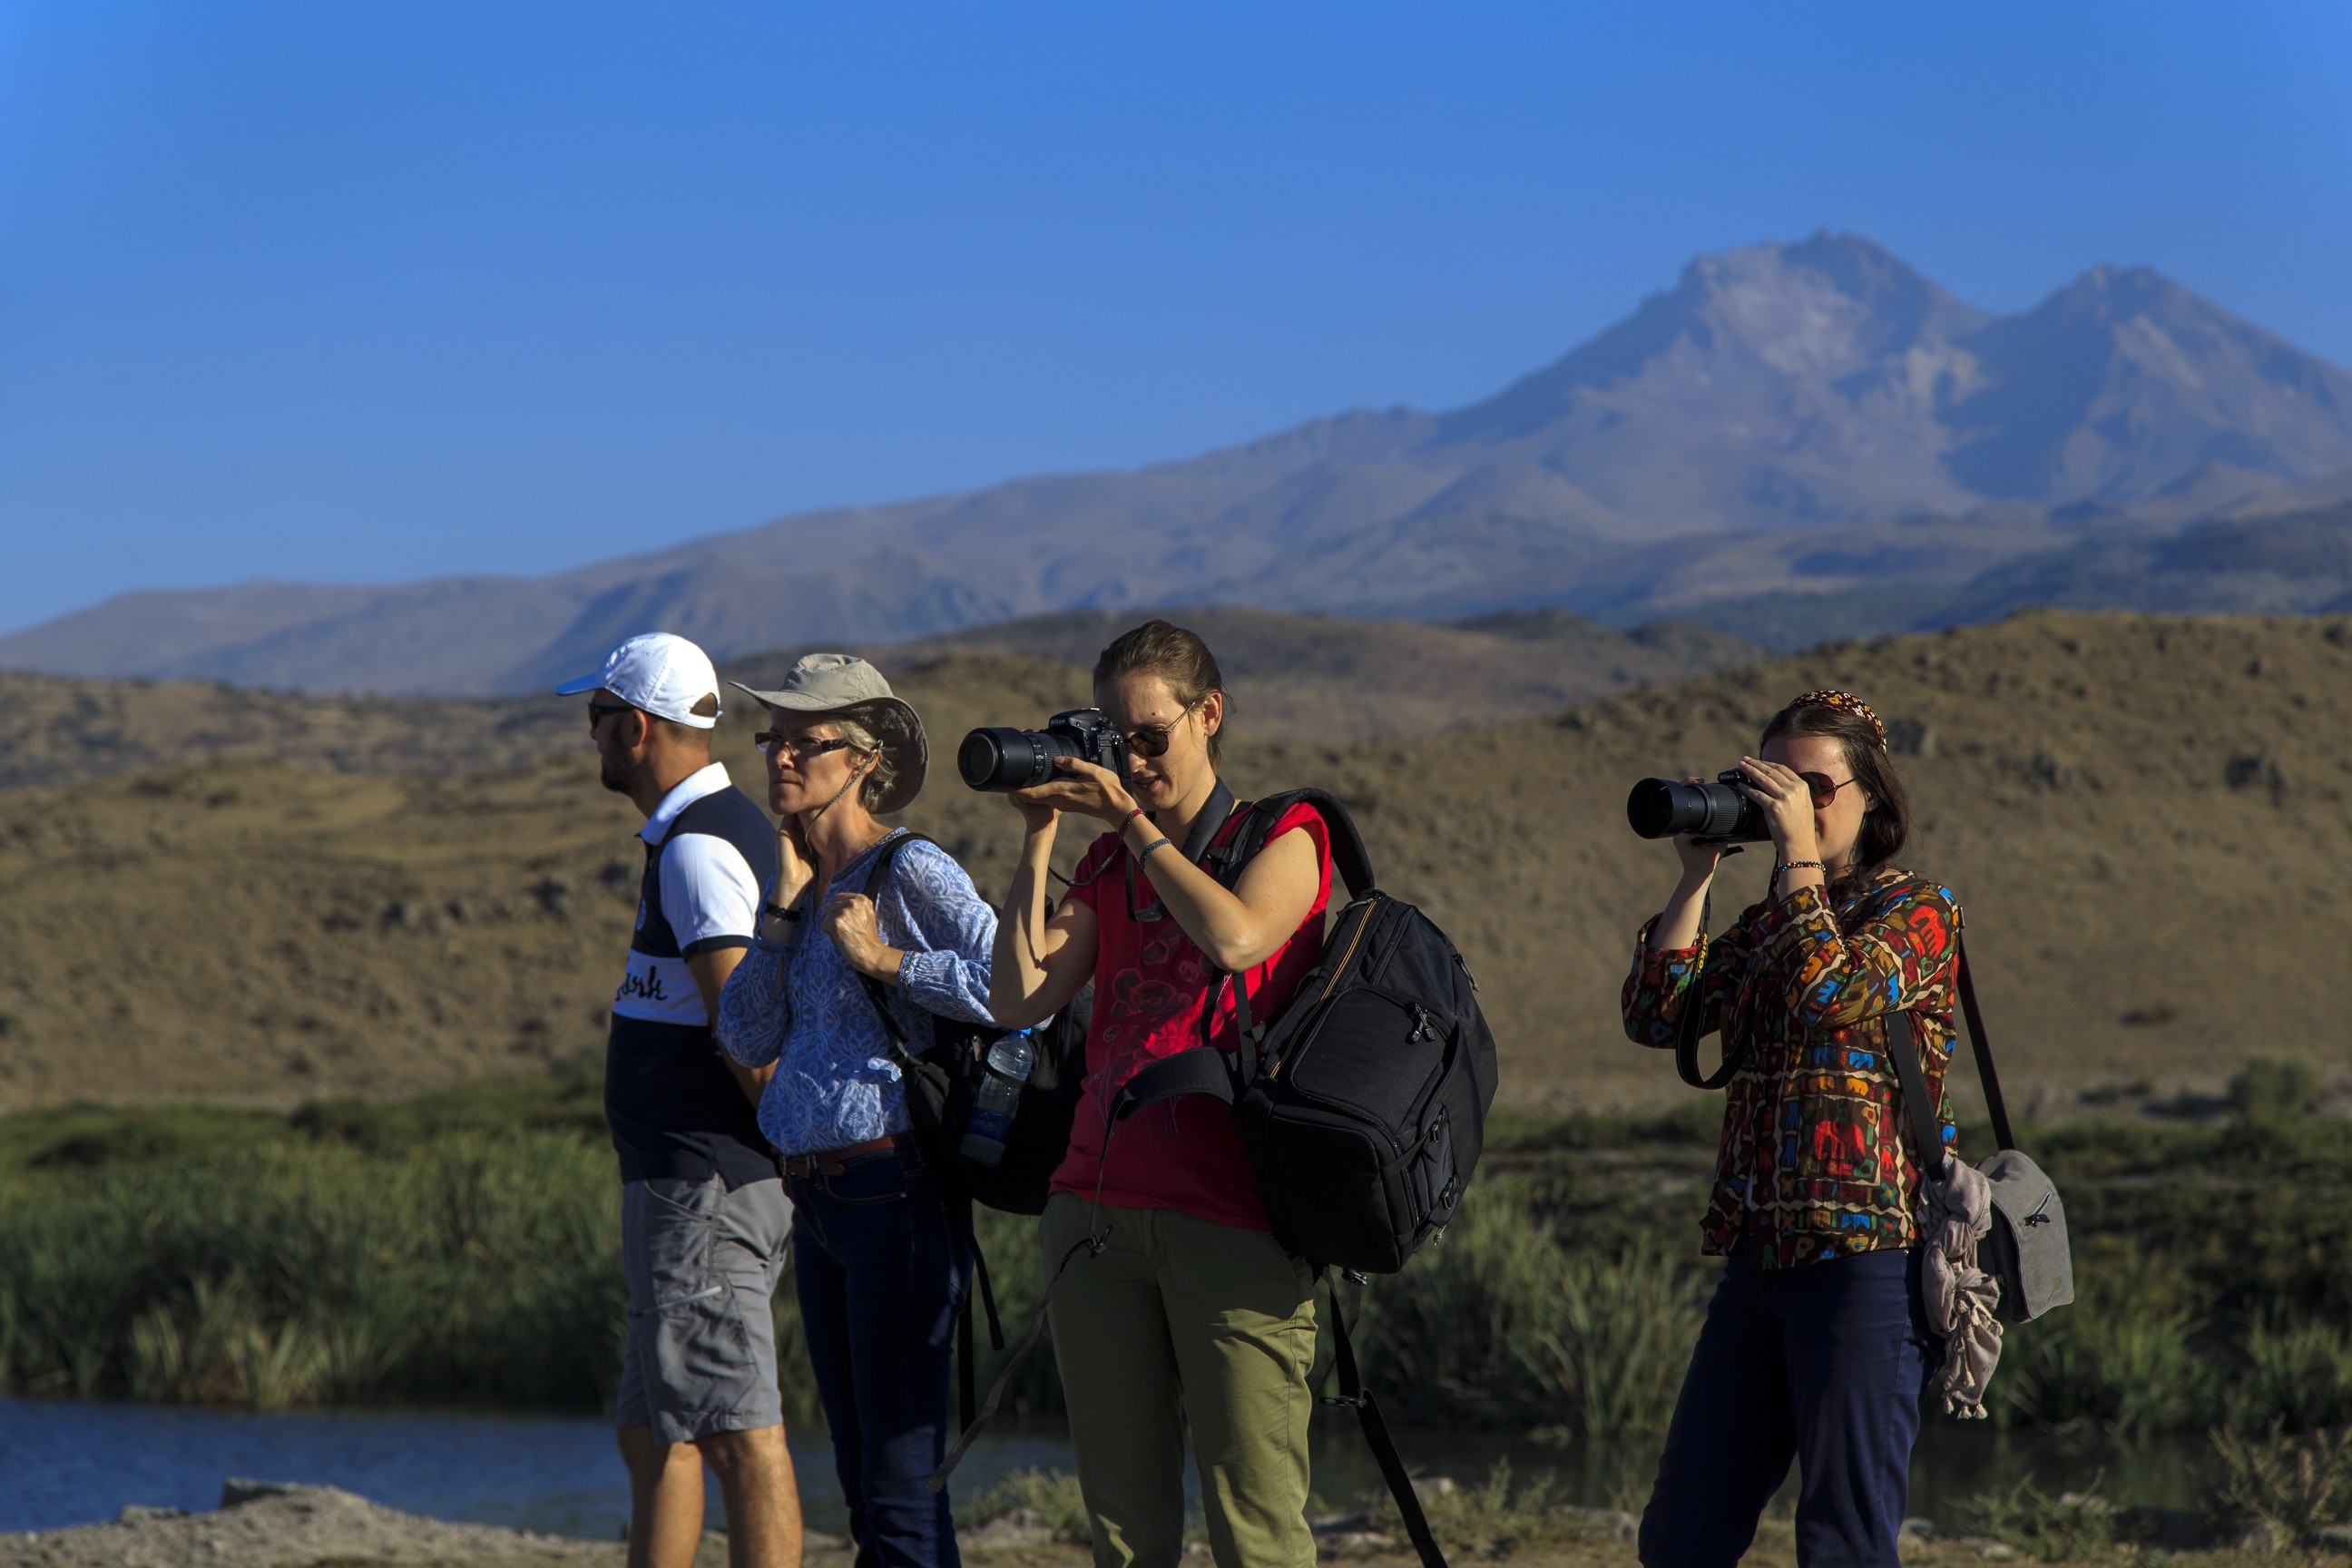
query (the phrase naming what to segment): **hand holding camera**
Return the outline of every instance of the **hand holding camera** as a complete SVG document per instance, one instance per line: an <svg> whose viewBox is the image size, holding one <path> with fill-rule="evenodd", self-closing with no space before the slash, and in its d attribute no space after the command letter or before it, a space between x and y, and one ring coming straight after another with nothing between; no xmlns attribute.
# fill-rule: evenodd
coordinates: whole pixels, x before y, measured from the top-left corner
<svg viewBox="0 0 2352 1568"><path fill-rule="evenodd" d="M1739 763L1740 788L1759 811L1782 863L1819 860L1819 851L1815 818L1816 801L1813 788L1806 778L1786 765L1745 756Z"/></svg>
<svg viewBox="0 0 2352 1568"><path fill-rule="evenodd" d="M1010 792L1012 799L1026 818L1035 807L1094 817L1114 828L1121 826L1138 804L1118 776L1098 764L1066 756L1056 761L1056 773L1051 782Z"/></svg>
<svg viewBox="0 0 2352 1568"><path fill-rule="evenodd" d="M1771 840L1784 860L1815 858L1814 789L1803 776L1780 764L1745 756L1737 767L1720 773L1713 783L1651 778L1637 782L1627 801L1628 823L1638 836L1652 839L1669 837L1721 851L1725 846Z"/></svg>
<svg viewBox="0 0 2352 1568"><path fill-rule="evenodd" d="M1003 727L975 729L967 735L958 753L959 773L971 790L1008 794L1032 829L1043 828L1054 812L1070 811L1118 826L1136 804L1126 787L1127 747L1112 721L1099 710L1088 708L1054 714L1042 732Z"/></svg>

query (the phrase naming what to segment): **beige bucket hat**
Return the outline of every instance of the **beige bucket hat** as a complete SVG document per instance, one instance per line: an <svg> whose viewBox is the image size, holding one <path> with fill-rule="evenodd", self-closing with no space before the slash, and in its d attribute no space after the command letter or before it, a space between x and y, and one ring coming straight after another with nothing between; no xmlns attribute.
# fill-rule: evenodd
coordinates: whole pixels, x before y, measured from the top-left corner
<svg viewBox="0 0 2352 1568"><path fill-rule="evenodd" d="M765 690L731 681L731 685L773 709L805 713L841 713L855 719L874 731L891 761L896 776L890 795L873 807L877 816L901 811L918 796L925 782L929 748L920 719L911 706L895 696L881 672L865 659L840 653L814 653L798 658L777 689Z"/></svg>

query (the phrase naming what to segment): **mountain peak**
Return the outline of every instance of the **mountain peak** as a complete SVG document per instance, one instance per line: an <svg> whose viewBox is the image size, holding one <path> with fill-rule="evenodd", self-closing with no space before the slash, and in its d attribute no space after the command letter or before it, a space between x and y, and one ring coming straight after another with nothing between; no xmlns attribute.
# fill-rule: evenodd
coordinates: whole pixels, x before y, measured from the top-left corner
<svg viewBox="0 0 2352 1568"><path fill-rule="evenodd" d="M1957 369L1952 342L1991 321L1867 237L1824 229L1799 241L1761 243L1703 256L1685 266L1674 289L1650 297L1632 317L1493 398L1444 417L1433 444L1533 441L1580 494L1619 515L1733 527L1769 526L1794 516L1811 522L1922 508L1964 510L1968 500L1942 470L1932 405ZM1686 448L1691 458L1661 473L1655 454Z"/></svg>
<svg viewBox="0 0 2352 1568"><path fill-rule="evenodd" d="M1987 496L2126 503L2192 484L2200 472L2220 468L2241 472L2250 482L2293 485L2340 468L2352 437L2352 375L2251 324L2150 267L2100 263L2023 313L1996 321L1966 341L1979 374L1942 414L1958 438L1948 466L1975 493Z"/></svg>
<svg viewBox="0 0 2352 1568"><path fill-rule="evenodd" d="M2199 314L2233 321L2227 312L2152 268L2145 265L2118 266L2102 261L2046 299L2037 310L2081 316L2105 323L2151 312Z"/></svg>
<svg viewBox="0 0 2352 1568"><path fill-rule="evenodd" d="M2020 315L1987 317L1865 236L1826 229L1699 257L1623 321L1492 398L1438 417L1406 409L1355 412L1140 471L1035 477L963 495L795 517L534 582L447 582L333 594L298 586L171 595L102 606L0 640L0 664L382 690L446 689L462 681L530 685L631 631L670 626L723 652L798 640L885 641L1014 614L1090 605L1222 602L1426 616L1544 605L1680 611L1712 601L1948 574L2047 543L2043 511L2076 504L2186 514L2352 468L2352 376L2238 319L2149 268L2100 264ZM1956 528L1908 529L1898 519L1969 518ZM2017 523L1989 521L1995 503L2014 503Z"/></svg>

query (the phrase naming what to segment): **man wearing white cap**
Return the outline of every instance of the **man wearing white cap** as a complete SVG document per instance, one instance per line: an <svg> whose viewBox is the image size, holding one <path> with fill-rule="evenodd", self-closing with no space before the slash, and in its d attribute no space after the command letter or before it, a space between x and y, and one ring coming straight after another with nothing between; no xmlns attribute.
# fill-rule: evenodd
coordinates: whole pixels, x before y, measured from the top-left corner
<svg viewBox="0 0 2352 1568"><path fill-rule="evenodd" d="M694 1558L702 1533L704 1462L718 1475L727 1512L731 1568L793 1568L802 1549L797 1492L782 1426L772 1299L780 1279L791 1212L774 1156L753 1111L771 1071L744 1068L719 1049L711 1029L721 988L752 939L762 892L779 868L773 825L709 754L720 708L713 662L690 640L652 633L621 643L597 673L559 686L557 694L592 693L587 713L605 788L627 795L645 816L646 862L636 927L611 1016L604 1106L623 1178L623 1252L630 1313L618 1399L619 1442L633 1481L629 1568L681 1568Z"/></svg>

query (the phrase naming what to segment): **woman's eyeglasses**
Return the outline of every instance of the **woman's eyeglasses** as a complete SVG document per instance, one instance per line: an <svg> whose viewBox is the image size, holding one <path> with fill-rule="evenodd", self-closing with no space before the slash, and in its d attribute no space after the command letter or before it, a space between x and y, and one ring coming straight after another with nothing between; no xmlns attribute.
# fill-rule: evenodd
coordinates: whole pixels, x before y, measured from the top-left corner
<svg viewBox="0 0 2352 1568"><path fill-rule="evenodd" d="M1797 775L1806 784L1815 808L1823 808L1831 805L1839 790L1858 782L1851 777L1844 780L1833 780L1824 773L1806 772Z"/></svg>
<svg viewBox="0 0 2352 1568"><path fill-rule="evenodd" d="M780 731L760 731L752 737L760 751L769 753L790 753L803 762L834 751L850 748L853 742L844 738L816 739L793 739Z"/></svg>
<svg viewBox="0 0 2352 1568"><path fill-rule="evenodd" d="M1155 759L1166 753L1170 747L1174 729L1181 724L1204 698L1185 705L1175 719L1164 723L1144 725L1125 732L1122 736L1132 753L1144 758Z"/></svg>

